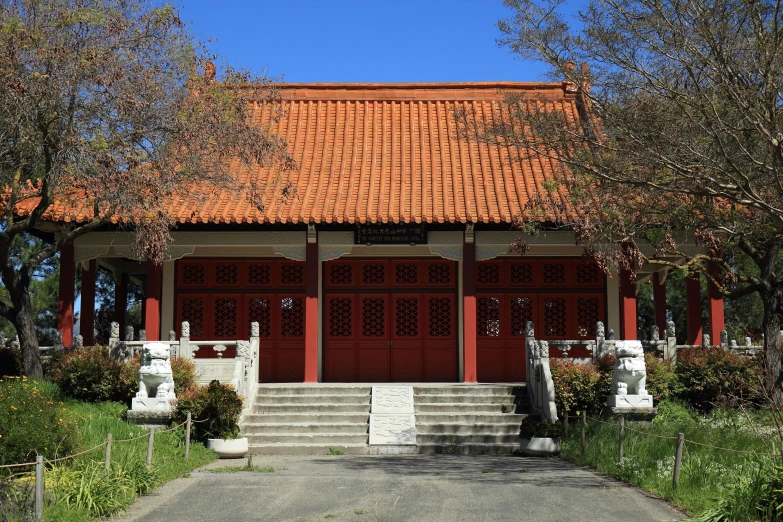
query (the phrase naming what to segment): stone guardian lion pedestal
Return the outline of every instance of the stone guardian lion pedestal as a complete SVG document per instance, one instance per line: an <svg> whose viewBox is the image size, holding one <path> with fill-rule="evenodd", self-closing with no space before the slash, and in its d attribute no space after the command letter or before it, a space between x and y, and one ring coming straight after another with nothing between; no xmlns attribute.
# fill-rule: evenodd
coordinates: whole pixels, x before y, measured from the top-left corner
<svg viewBox="0 0 783 522"><path fill-rule="evenodd" d="M616 359L610 394L607 399L607 406L616 414L654 414L653 397L646 391L646 367L642 345L640 341L616 341Z"/></svg>
<svg viewBox="0 0 783 522"><path fill-rule="evenodd" d="M132 407L127 413L128 421L148 427L156 427L170 424L172 413L172 402L176 400L172 370L171 366L169 346L163 343L148 343L143 346L139 374L139 388L137 394L132 400Z"/></svg>

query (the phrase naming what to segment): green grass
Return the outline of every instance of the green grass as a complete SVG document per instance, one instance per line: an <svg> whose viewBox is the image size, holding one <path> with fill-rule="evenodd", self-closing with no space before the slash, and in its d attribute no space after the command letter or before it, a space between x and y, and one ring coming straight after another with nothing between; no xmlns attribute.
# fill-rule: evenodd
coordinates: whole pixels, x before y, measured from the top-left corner
<svg viewBox="0 0 783 522"><path fill-rule="evenodd" d="M78 416L80 437L79 452L105 442L107 433L112 433L111 471L108 478L104 478L104 448L99 449L71 460L53 464L46 472L46 487L50 497L45 514L46 520L83 521L120 512L130 505L137 497L166 482L187 475L193 470L215 459L216 454L199 443L191 442L189 460L184 461L184 427L172 432L155 434L152 467L146 467L147 436L131 442L121 442L122 439L131 439L147 432L123 420L124 405L117 403L88 403L77 401L68 401L65 406Z"/></svg>
<svg viewBox="0 0 783 522"><path fill-rule="evenodd" d="M586 434L586 450L583 458L580 451L580 430L578 425L569 430L569 438L563 441L561 457L577 464L593 468L658 495L692 515L703 513L728 494L734 485L746 483L759 475L760 470L767 469L778 463L779 458L748 455L715 449L686 442L683 452L682 466L679 486L675 489L672 482L676 440L654 437L649 434L675 438L681 431L687 440L724 448L770 454L778 454L779 446L772 434L757 435L739 415L722 411L712 416L699 418L680 406L663 402L659 407L659 416L650 424L626 422L623 465L618 464L619 425L615 419L605 423L589 419Z"/></svg>
<svg viewBox="0 0 783 522"><path fill-rule="evenodd" d="M345 451L338 449L333 448L329 448L329 450L324 454L327 455L334 456L345 455Z"/></svg>

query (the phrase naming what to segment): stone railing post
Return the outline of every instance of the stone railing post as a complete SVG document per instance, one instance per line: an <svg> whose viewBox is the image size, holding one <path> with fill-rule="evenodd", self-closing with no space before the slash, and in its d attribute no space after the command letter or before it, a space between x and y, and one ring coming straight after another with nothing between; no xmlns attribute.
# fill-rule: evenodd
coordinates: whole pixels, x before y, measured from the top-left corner
<svg viewBox="0 0 783 522"><path fill-rule="evenodd" d="M125 336L124 340L127 342L131 342L134 341L134 330L133 326L129 325L125 327Z"/></svg>
<svg viewBox="0 0 783 522"><path fill-rule="evenodd" d="M722 349L727 350L729 345L728 335L726 330L721 330L720 335L720 345Z"/></svg>
<svg viewBox="0 0 783 522"><path fill-rule="evenodd" d="M64 348L62 338L62 333L58 331L56 331L54 335L54 345L56 350L63 350Z"/></svg>
<svg viewBox="0 0 783 522"><path fill-rule="evenodd" d="M676 363L677 354L676 347L676 332L675 323L672 321L668 321L666 331L666 339L667 343L665 348L664 357L665 360L669 360Z"/></svg>
<svg viewBox="0 0 783 522"><path fill-rule="evenodd" d="M593 359L594 365L605 353L605 327L603 322L599 321L596 324L596 342L594 351L593 355Z"/></svg>
<svg viewBox="0 0 783 522"><path fill-rule="evenodd" d="M190 347L190 329L189 322L183 321L181 324L181 329L179 345L179 356L183 358L189 359L193 359L193 355L192 350Z"/></svg>
<svg viewBox="0 0 783 522"><path fill-rule="evenodd" d="M526 381L528 388L528 395L532 393L532 388L535 384L534 382L535 378L536 366L534 362L534 349L535 343L534 324L531 320L525 323L525 335L526 339L525 346L526 374Z"/></svg>
<svg viewBox="0 0 783 522"><path fill-rule="evenodd" d="M84 347L84 343L83 336L81 335L78 335L74 336L74 343L73 348L78 349L83 349Z"/></svg>
<svg viewBox="0 0 783 522"><path fill-rule="evenodd" d="M140 341L146 341L146 331L145 329L141 329L139 330L138 339Z"/></svg>
<svg viewBox="0 0 783 522"><path fill-rule="evenodd" d="M120 329L119 323L113 321L110 326L109 338L108 342L109 352L112 359L118 360L122 357L120 352L121 348Z"/></svg>

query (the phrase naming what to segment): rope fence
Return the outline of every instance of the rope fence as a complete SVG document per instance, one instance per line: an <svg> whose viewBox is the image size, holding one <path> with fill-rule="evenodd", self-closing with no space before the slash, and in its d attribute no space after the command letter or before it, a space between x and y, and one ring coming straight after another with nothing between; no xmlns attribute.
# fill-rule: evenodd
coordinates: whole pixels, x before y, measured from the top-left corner
<svg viewBox="0 0 783 522"><path fill-rule="evenodd" d="M8 469L30 467L35 466L35 478L34 489L35 493L34 514L34 521L39 522L43 521L44 483L44 468L45 464L51 464L76 458L96 451L102 448L104 449L104 476L108 476L111 463L111 448L114 443L133 442L144 438L148 439L146 461L147 466L152 466L155 432L160 434L175 431L184 426L186 430L185 437L184 459L188 461L190 444L192 424L205 422L210 419L205 419L198 421L193 421L188 411L186 420L176 425L166 429L158 429L152 428L138 436L125 439L113 439L109 432L105 441L93 447L74 454L52 459L44 459L42 455L37 455L36 461L23 463L0 465L0 469ZM29 475L31 471L21 472L0 477L0 481L13 481Z"/></svg>
<svg viewBox="0 0 783 522"><path fill-rule="evenodd" d="M623 466L625 431L659 439L675 441L675 458L673 466L673 487L678 488L682 458L686 443L707 448L714 450L762 457L783 458L783 449L778 453L766 453L722 447L686 439L684 433L680 433L676 436L661 435L625 426L625 416L620 414L618 423L609 422L596 418L590 419L591 421L609 426L615 426L619 429L618 446L618 465ZM586 412L582 411L581 416L581 433L580 450L582 458L585 458L586 446L586 434L587 419ZM568 414L564 418L565 433L568 434Z"/></svg>

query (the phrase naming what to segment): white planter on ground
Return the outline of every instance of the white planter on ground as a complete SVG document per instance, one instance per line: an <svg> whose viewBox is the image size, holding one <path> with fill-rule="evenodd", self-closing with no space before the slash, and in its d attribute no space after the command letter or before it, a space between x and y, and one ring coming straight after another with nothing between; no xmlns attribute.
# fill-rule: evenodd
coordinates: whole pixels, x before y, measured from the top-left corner
<svg viewBox="0 0 783 522"><path fill-rule="evenodd" d="M533 437L529 439L521 439L520 446L520 451L524 454L530 456L550 456L558 454L560 451L560 438L556 439L545 437Z"/></svg>
<svg viewBox="0 0 783 522"><path fill-rule="evenodd" d="M237 458L245 456L249 450L248 440L245 436L241 438L231 439L208 439L207 447L211 448L213 450L222 458Z"/></svg>

